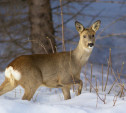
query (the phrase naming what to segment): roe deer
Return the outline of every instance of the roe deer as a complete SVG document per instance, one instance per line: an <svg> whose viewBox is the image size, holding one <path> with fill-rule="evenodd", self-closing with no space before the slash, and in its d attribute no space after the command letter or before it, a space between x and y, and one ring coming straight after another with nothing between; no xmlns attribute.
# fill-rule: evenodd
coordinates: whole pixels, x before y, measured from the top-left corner
<svg viewBox="0 0 126 113"><path fill-rule="evenodd" d="M24 100L31 100L38 87L42 86L46 86L52 88L62 88L64 99L69 99L71 98L70 93L70 88L74 83L79 85L78 90L78 95L81 94L82 86L83 84L81 79L80 81L80 74L82 66L87 62L94 46L95 40L95 34L96 32L99 28L101 22L98 20L89 28L84 28L82 24L76 21L75 24L77 31L79 32L80 38L77 48L71 51L49 54L40 54L26 55L20 56L18 57L14 60L6 67L5 74L5 80L0 87L0 95L1 95L12 90L18 86L19 85L21 85L24 89L24 94L22 98Z"/></svg>

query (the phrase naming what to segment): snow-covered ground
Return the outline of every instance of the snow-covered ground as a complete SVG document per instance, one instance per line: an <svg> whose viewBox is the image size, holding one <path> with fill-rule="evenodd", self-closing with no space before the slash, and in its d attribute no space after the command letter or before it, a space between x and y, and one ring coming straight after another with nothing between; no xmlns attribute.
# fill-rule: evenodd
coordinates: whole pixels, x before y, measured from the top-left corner
<svg viewBox="0 0 126 113"><path fill-rule="evenodd" d="M64 100L63 97L63 95L60 89L51 89L43 87L41 87L39 88L31 101L21 100L21 98L23 95L23 90L20 86L15 89L12 91L0 96L0 113L126 113L125 108L126 104L126 100L125 97L121 98L117 97L117 100L114 107L114 98L115 94L114 92L108 95L107 93L106 98L106 102L105 104L99 99L94 91L91 94L89 91L89 83L86 91L84 86L83 88L82 95L76 96L72 89L71 90L72 99L68 100ZM103 99L105 98L105 94L108 92L102 92L101 89L101 85L99 85L99 96ZM101 78L101 74L99 70L98 69L100 68L94 68L95 70L93 74L95 75L93 76L97 75L97 78ZM4 73L0 73L0 85L3 81L4 79ZM81 74L81 79L85 80L84 79L84 77L83 70ZM109 77L109 82L111 82L112 81L112 77ZM101 79L98 79L99 84L101 84ZM111 84L109 84L110 86L107 86L107 90L108 89L110 88ZM89 72L90 74L90 71L87 71L87 76ZM105 84L105 80L104 78L104 82Z"/></svg>

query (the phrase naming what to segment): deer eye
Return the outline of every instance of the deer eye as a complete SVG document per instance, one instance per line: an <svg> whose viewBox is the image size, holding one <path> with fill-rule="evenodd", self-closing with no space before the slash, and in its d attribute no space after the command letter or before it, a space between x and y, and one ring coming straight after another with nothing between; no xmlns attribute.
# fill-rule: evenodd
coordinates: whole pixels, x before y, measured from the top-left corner
<svg viewBox="0 0 126 113"><path fill-rule="evenodd" d="M94 35L91 36L94 37Z"/></svg>
<svg viewBox="0 0 126 113"><path fill-rule="evenodd" d="M84 35L83 38L86 38L86 35Z"/></svg>

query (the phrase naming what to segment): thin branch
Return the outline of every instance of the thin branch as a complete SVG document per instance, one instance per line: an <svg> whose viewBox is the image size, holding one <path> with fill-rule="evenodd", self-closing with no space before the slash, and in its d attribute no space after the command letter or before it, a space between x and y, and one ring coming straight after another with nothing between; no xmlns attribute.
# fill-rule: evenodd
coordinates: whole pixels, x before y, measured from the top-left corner
<svg viewBox="0 0 126 113"><path fill-rule="evenodd" d="M57 6L52 8L52 10L54 10L60 8L61 8L61 5L59 5ZM64 6L65 6L69 4L70 3L72 2L68 1L66 3L62 4L62 8Z"/></svg>
<svg viewBox="0 0 126 113"><path fill-rule="evenodd" d="M102 92L103 90L103 63L102 65Z"/></svg>
<svg viewBox="0 0 126 113"><path fill-rule="evenodd" d="M126 36L126 33L111 33L113 34L108 34L104 36L99 36L101 37L96 39L102 39L115 36Z"/></svg>
<svg viewBox="0 0 126 113"><path fill-rule="evenodd" d="M98 34L97 39L99 39L101 34L107 29L114 24L119 21L124 19L125 17L126 19L126 15L124 16L123 16L113 21L109 24Z"/></svg>
<svg viewBox="0 0 126 113"><path fill-rule="evenodd" d="M92 63L91 65L91 77L90 80L92 84ZM90 93L92 90L92 85L90 83Z"/></svg>
<svg viewBox="0 0 126 113"><path fill-rule="evenodd" d="M124 1L113 1L115 0L111 1L109 1L103 0L105 1L101 0L103 1L99 0L86 0L88 1L84 0L69 0L72 2L80 2L81 3L86 2L90 3L88 2L93 3L106 3L119 4L126 4L126 2Z"/></svg>
<svg viewBox="0 0 126 113"><path fill-rule="evenodd" d="M87 4L81 8L77 13L65 21L64 20L64 24L68 23L68 22L77 16L79 16L77 15L91 4ZM63 25L59 25L55 27L57 28L56 29L62 26Z"/></svg>
<svg viewBox="0 0 126 113"><path fill-rule="evenodd" d="M104 102L105 105L105 99L103 100L99 95L95 88L93 86L90 80L86 77L87 81L89 82L96 93L96 94L101 101Z"/></svg>
<svg viewBox="0 0 126 113"><path fill-rule="evenodd" d="M62 25L62 50L65 51L66 51L64 39L64 27L63 14L62 4L62 0L60 0L61 15Z"/></svg>

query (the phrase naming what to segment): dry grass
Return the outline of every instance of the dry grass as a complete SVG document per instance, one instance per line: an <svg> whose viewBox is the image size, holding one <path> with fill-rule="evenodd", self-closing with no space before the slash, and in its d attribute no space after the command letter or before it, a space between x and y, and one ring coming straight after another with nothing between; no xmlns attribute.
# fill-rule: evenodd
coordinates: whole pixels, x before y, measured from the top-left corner
<svg viewBox="0 0 126 113"><path fill-rule="evenodd" d="M91 63L91 75L90 82L91 80L90 89L90 93L92 90L92 84L91 86L92 82L92 71L93 65Z"/></svg>

